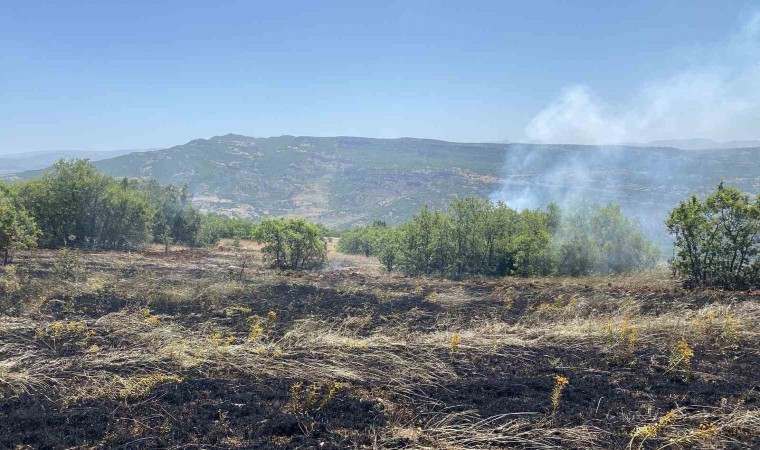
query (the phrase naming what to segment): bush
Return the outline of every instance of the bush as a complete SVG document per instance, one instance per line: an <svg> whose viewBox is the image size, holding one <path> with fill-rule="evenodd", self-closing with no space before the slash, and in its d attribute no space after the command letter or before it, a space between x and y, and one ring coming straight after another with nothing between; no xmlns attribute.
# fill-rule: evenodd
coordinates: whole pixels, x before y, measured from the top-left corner
<svg viewBox="0 0 760 450"><path fill-rule="evenodd" d="M691 285L707 285L733 289L756 287L760 285L760 196L751 197L732 187L727 187L720 183L715 192L707 196L703 202L696 195L681 203L671 211L666 223L668 230L675 238L676 252L671 263L675 272L685 275Z"/></svg>
<svg viewBox="0 0 760 450"><path fill-rule="evenodd" d="M7 264L11 262L14 250L26 249L36 245L39 232L39 230L33 218L19 203L17 198L11 194L10 190L0 183L0 262Z"/></svg>
<svg viewBox="0 0 760 450"><path fill-rule="evenodd" d="M554 243L559 273L574 276L592 274L617 274L653 268L659 257L659 249L645 238L637 221L624 217L618 205L597 206L599 205L584 204L577 207L574 211L562 218L558 233L555 237Z"/></svg>
<svg viewBox="0 0 760 450"><path fill-rule="evenodd" d="M340 237L337 246L338 251L350 254L362 254L367 257L372 256L380 256L389 234L393 234L393 228L387 226L385 222L381 221L377 221L368 226L359 227L344 231Z"/></svg>
<svg viewBox="0 0 760 450"><path fill-rule="evenodd" d="M55 276L62 280L75 282L80 281L84 281L86 278L86 273L84 267L79 258L77 251L69 248L63 248L58 253L58 255L52 266L52 270Z"/></svg>
<svg viewBox="0 0 760 450"><path fill-rule="evenodd" d="M263 252L270 265L275 268L296 270L311 269L322 267L326 261L326 242L324 238L324 227L299 218L292 219L276 218L266 218L257 225L254 240L264 244Z"/></svg>

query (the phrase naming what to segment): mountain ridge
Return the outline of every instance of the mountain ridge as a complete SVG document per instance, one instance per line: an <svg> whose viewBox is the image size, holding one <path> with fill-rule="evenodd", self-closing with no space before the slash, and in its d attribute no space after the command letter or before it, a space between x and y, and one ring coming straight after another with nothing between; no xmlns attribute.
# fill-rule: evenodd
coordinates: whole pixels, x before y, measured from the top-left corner
<svg viewBox="0 0 760 450"><path fill-rule="evenodd" d="M722 179L749 192L760 191L760 148L729 151L689 151L668 147L657 147L483 143L462 143L416 138L385 139L350 136L319 137L301 136L252 137L229 133L154 151L132 153L94 162L99 170L118 177L151 177L163 183L187 184L197 207L227 215L255 219L275 215L300 216L339 228L379 220L395 224L403 222L422 206L443 207L455 196L476 195L511 202L529 193L531 207L543 207L547 202L567 199L569 193L577 192L596 202L616 201L645 220L654 214L661 229L663 211L692 193L706 193ZM42 170L18 174L19 179L40 176Z"/></svg>

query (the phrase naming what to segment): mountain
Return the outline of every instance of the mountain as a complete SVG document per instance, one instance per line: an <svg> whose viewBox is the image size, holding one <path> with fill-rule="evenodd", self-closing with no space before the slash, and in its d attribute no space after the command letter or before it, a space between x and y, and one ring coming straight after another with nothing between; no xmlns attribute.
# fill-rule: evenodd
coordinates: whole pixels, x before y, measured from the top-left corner
<svg viewBox="0 0 760 450"><path fill-rule="evenodd" d="M46 168L62 158L69 159L73 158L88 159L95 161L114 157L139 151L151 151L157 149L134 150L136 149L127 149L125 150L85 151L67 150L4 154L0 155L0 174L26 171Z"/></svg>
<svg viewBox="0 0 760 450"><path fill-rule="evenodd" d="M227 135L190 141L186 144L151 153L137 153L97 162L96 166L102 171L118 176L138 176L155 178L164 183L187 184L194 195L194 202L202 208L232 215L256 218L269 215L297 215L335 226L361 222L377 217L394 223L407 218L410 212L427 203L442 205L453 196L474 193L486 196L498 183L498 174L506 146L485 144L462 144L423 139L376 139L353 137L306 137L284 136L268 138L256 138L237 135Z"/></svg>
<svg viewBox="0 0 760 450"><path fill-rule="evenodd" d="M760 141L756 140L738 141L732 141L720 142L702 138L694 138L690 139L683 139L661 140L652 141L645 144L630 144L635 145L649 147L672 147L685 150L727 149L744 148L753 148L760 147Z"/></svg>
<svg viewBox="0 0 760 450"><path fill-rule="evenodd" d="M669 208L692 193L703 194L713 189L721 179L748 192L760 192L760 148L749 149L688 151L664 147L602 146L477 143L457 143L425 139L377 139L358 137L305 137L287 136L259 138L231 134L190 141L186 144L151 152L137 152L95 162L97 169L118 177L152 177L163 183L187 184L197 205L206 210L253 219L271 215L302 216L332 226L345 226L383 220L395 225L403 221L424 204L441 207L454 197L472 194L500 199L519 206L540 207L553 200L562 202L580 197L595 202L620 202L626 211L640 217L646 226L662 234L664 216ZM21 173L17 178L38 177L41 171Z"/></svg>

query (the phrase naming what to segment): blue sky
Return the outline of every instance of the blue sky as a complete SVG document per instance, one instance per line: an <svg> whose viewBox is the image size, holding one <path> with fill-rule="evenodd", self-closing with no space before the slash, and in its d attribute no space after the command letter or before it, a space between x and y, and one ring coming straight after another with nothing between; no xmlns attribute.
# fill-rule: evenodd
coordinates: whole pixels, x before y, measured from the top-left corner
<svg viewBox="0 0 760 450"><path fill-rule="evenodd" d="M598 132L631 121L646 122L640 117L621 116L631 98L641 98L649 85L666 84L683 74L702 73L702 64L709 59L710 73L747 72L735 64L747 58L732 51L736 35L752 19L758 5L751 2L710 1L448 2L280 1L276 2L122 1L37 2L5 0L0 17L0 152L64 149L111 149L162 147L229 132L258 136L293 135L356 135L376 137L412 136L462 141L524 140L528 139L593 141L601 139L646 140L653 138L708 137L719 139L759 138L748 128L695 129L688 123L663 129L650 125L607 137ZM604 117L591 132L575 123L597 113ZM580 93L583 118L577 119L578 102L567 95Z"/></svg>

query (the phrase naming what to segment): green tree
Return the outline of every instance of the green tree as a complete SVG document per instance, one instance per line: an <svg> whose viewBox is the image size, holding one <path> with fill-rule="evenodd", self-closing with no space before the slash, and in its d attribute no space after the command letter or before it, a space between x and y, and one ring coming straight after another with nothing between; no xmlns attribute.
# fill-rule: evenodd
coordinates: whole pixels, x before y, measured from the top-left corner
<svg viewBox="0 0 760 450"><path fill-rule="evenodd" d="M493 215L493 205L489 200L470 197L453 200L448 211L452 226L453 244L455 248L453 270L458 278L466 274L477 274L486 272L488 242L486 240L486 227L488 223L488 218ZM490 228L488 232L494 232Z"/></svg>
<svg viewBox="0 0 760 450"><path fill-rule="evenodd" d="M57 247L67 245L92 245L96 234L98 211L102 211L101 204L103 193L112 179L96 172L94 166L86 160L78 160L66 161L62 160L53 165L53 171L44 175L42 179L29 182L21 187L20 196L26 208L35 218L42 233L42 242L47 246Z"/></svg>
<svg viewBox="0 0 760 450"><path fill-rule="evenodd" d="M576 276L594 273L618 273L652 267L658 258L658 250L644 236L637 221L626 218L618 206L581 205L570 213L563 213L557 205L551 204L544 210L525 210L518 212L501 203L493 204L487 200L473 197L454 200L446 211L432 210L426 206L400 227L374 226L358 228L344 232L338 247L340 251L378 256L388 270L398 267L410 275L436 275L454 278L475 275L516 275L523 276L546 275L558 273Z"/></svg>
<svg viewBox="0 0 760 450"><path fill-rule="evenodd" d="M19 190L21 200L34 217L42 232L42 243L48 247L71 246L109 248L126 248L138 246L150 239L150 229L154 208L145 196L129 188L127 179L117 182L111 177L97 173L93 165L86 160L61 161L53 165L53 171L45 174L41 180L36 180L23 184Z"/></svg>
<svg viewBox="0 0 760 450"><path fill-rule="evenodd" d="M398 229L388 227L381 235L379 241L379 246L378 255L381 262L387 271L392 272L398 263L400 251L400 234Z"/></svg>
<svg viewBox="0 0 760 450"><path fill-rule="evenodd" d="M550 218L548 213L538 210L525 210L519 213L515 234L511 237L508 249L512 256L514 262L513 273L521 276L542 275L548 275L554 271L554 262L550 250L552 235L549 228Z"/></svg>
<svg viewBox="0 0 760 450"><path fill-rule="evenodd" d="M453 253L452 231L451 222L447 216L439 211L431 210L425 206L406 223L400 229L399 249L400 265L406 273L416 275L437 273L442 276L449 275L452 269Z"/></svg>
<svg viewBox="0 0 760 450"><path fill-rule="evenodd" d="M732 187L727 187L721 182L715 191L702 202L696 195L682 202L672 210L666 223L669 231L675 238L676 253L672 263L676 271L687 276L693 285L715 285L727 288L740 288L756 286L760 283L760 263L757 258L760 253L760 196L751 197Z"/></svg>
<svg viewBox="0 0 760 450"><path fill-rule="evenodd" d="M554 247L557 263L557 271L561 274L575 276L593 274L616 274L653 268L659 257L659 251L644 235L638 222L623 215L619 206L613 204L602 206L591 204L580 204L563 216L554 238Z"/></svg>
<svg viewBox="0 0 760 450"><path fill-rule="evenodd" d="M518 218L517 212L507 206L503 203L499 202L485 218L482 229L485 246L485 261L486 273L494 275L504 275L508 266L511 266L513 262L511 256L508 251L509 246L505 242L510 236L514 235Z"/></svg>
<svg viewBox="0 0 760 450"><path fill-rule="evenodd" d="M322 226L308 222L304 219L266 218L260 222L256 228L254 239L264 244L263 251L271 266L276 268L298 270L318 268L324 265L326 261L326 243L324 238L325 230Z"/></svg>
<svg viewBox="0 0 760 450"><path fill-rule="evenodd" d="M102 194L100 201L100 210L91 212L95 217L95 229L92 237L94 246L102 248L117 249L128 249L137 247L151 240L151 230L156 212L155 207L144 194L125 187L123 183L119 184L114 183L108 186Z"/></svg>
<svg viewBox="0 0 760 450"><path fill-rule="evenodd" d="M176 243L183 244L194 247L199 247L203 245L200 235L202 224L202 214L197 210L188 204L184 204L173 211L171 225L171 234L173 239Z"/></svg>
<svg viewBox="0 0 760 450"><path fill-rule="evenodd" d="M8 188L0 183L0 253L2 257L3 264L7 264L12 261L13 252L17 250L30 248L36 245L39 231L35 222L31 215L19 205L17 199L13 196Z"/></svg>
<svg viewBox="0 0 760 450"><path fill-rule="evenodd" d="M153 232L154 242L162 244L164 247L164 253L168 253L170 244L172 243L171 229L165 214L164 211L159 209L156 213L153 222Z"/></svg>
<svg viewBox="0 0 760 450"><path fill-rule="evenodd" d="M617 274L648 269L654 267L660 255L659 249L645 237L638 220L626 218L622 213L619 205L610 204L605 206L593 208L593 213L590 219L591 235L595 245L598 249L599 256L593 272L600 273L610 273Z"/></svg>

